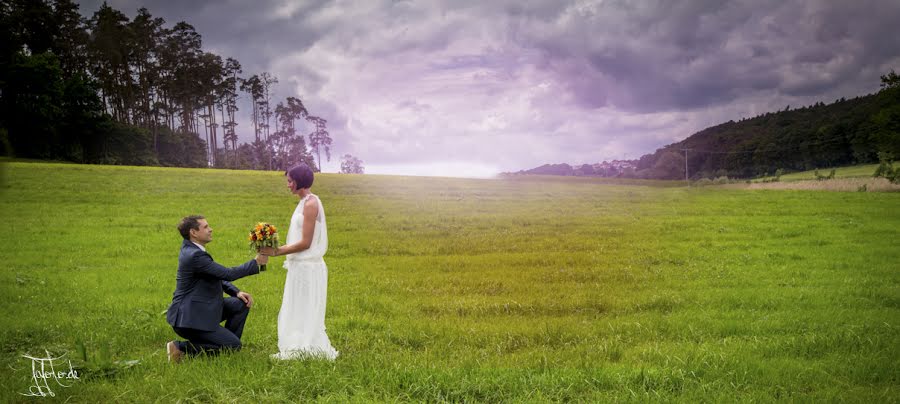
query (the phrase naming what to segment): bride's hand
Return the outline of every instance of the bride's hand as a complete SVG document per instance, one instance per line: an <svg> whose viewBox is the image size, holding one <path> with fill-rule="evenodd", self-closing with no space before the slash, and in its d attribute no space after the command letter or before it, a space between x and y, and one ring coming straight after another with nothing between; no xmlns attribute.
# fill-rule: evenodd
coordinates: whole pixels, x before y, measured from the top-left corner
<svg viewBox="0 0 900 404"><path fill-rule="evenodd" d="M263 255L272 256L278 255L277 254L276 249L271 247L263 247L259 249L259 253Z"/></svg>

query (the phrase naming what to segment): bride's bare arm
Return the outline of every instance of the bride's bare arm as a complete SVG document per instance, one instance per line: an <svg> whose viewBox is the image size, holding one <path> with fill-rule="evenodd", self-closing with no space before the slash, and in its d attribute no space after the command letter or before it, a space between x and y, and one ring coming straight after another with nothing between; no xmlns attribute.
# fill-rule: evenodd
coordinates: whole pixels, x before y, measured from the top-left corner
<svg viewBox="0 0 900 404"><path fill-rule="evenodd" d="M278 247L273 252L275 256L290 254L300 252L309 248L311 244L318 212L318 204L319 202L317 198L308 198L304 205L303 211L304 219L302 227L302 237L300 241L290 244Z"/></svg>

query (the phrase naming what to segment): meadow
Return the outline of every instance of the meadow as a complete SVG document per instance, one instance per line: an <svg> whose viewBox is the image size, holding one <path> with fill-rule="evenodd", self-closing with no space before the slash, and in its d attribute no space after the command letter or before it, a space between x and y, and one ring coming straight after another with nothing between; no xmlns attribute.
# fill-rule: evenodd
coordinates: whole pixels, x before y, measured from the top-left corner
<svg viewBox="0 0 900 404"><path fill-rule="evenodd" d="M900 184L893 183L882 177L877 178L873 176L879 164L867 164L834 168L834 178L822 180L817 179L815 170L791 173L782 175L778 181L771 182L775 177L765 177L752 180L745 186L740 183L724 185L728 188L744 188L758 190L764 189L775 190L812 190L850 192L900 192ZM819 176L829 176L832 168L818 169Z"/></svg>
<svg viewBox="0 0 900 404"><path fill-rule="evenodd" d="M233 354L169 365L163 347L175 335L164 319L174 286L180 237L174 227L185 214L205 214L214 230L209 251L218 262L232 267L251 258L244 235L256 221L267 220L284 230L298 199L288 193L280 172L98 166L6 161L0 169L0 214L4 236L0 274L0 361L0 401L31 401L32 361L21 355L67 355L81 378L49 386L56 395L45 400L75 402L273 402L462 401L507 402L582 401L668 401L694 402L807 401L898 402L900 393L900 193L788 191L682 187L658 183L608 183L557 178L470 179L320 174L313 188L325 205L330 240L327 327L333 345L342 353L336 361L271 362L268 355L276 351L276 321L285 276L281 256L271 261L267 272L234 282L257 300L244 331L244 350Z"/></svg>
<svg viewBox="0 0 900 404"><path fill-rule="evenodd" d="M879 164L863 164L858 165L818 169L819 175L828 176L830 172L833 168L835 171L834 179L861 178L872 178ZM816 170L793 172L782 175L779 180L784 182L799 181L812 181L816 180ZM770 181L774 179L774 176L766 176L752 180L753 183L759 182Z"/></svg>
<svg viewBox="0 0 900 404"><path fill-rule="evenodd" d="M865 164L861 165L838 167L834 168L835 172L835 178L839 179L844 178L871 178L878 166L878 164ZM781 177L781 181L815 180L816 178L815 174L816 170L808 170L810 171L805 171L786 174ZM828 175L832 168L818 169L820 175Z"/></svg>

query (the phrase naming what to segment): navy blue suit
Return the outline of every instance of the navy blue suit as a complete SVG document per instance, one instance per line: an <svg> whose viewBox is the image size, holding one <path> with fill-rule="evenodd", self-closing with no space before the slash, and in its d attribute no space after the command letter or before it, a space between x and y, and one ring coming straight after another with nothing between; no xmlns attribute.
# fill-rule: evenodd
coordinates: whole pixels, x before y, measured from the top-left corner
<svg viewBox="0 0 900 404"><path fill-rule="evenodd" d="M191 356L203 351L214 354L222 348L241 349L240 339L245 321L249 311L244 302L235 297L240 290L229 282L250 275L259 274L259 267L254 259L234 268L228 268L214 262L211 256L189 240L184 240L181 247L176 284L172 302L167 312L167 321L178 335L186 338L189 342L175 341L178 348ZM230 298L223 298L223 292L229 294ZM220 325L221 321L226 321L225 328Z"/></svg>

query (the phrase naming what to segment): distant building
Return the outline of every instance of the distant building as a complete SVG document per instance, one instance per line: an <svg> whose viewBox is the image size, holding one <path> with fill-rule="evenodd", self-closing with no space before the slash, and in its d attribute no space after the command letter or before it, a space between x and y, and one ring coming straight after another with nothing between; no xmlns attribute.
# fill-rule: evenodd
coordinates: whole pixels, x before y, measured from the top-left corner
<svg viewBox="0 0 900 404"><path fill-rule="evenodd" d="M628 160L614 160L612 161L605 161L593 165L595 176L608 177L614 177L619 176L630 169L635 171L637 162Z"/></svg>
<svg viewBox="0 0 900 404"><path fill-rule="evenodd" d="M600 163L590 164L586 164L571 166L565 163L557 164L547 164L527 170L522 170L515 173L503 173L507 175L520 175L524 174L543 175L574 176L618 177L628 172L633 173L636 169L637 161L631 160L613 160Z"/></svg>

